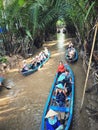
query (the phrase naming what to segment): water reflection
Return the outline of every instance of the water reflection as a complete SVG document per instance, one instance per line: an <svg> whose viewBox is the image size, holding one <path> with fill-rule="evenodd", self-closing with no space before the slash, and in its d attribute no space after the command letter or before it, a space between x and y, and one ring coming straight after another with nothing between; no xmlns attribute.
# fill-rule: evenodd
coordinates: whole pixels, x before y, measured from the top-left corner
<svg viewBox="0 0 98 130"><path fill-rule="evenodd" d="M61 32L59 33L57 33L57 37L58 49L63 48L65 39L65 34Z"/></svg>
<svg viewBox="0 0 98 130"><path fill-rule="evenodd" d="M57 33L57 49L59 50L57 50L60 55L59 54L59 59L65 61L65 35L61 30L60 33Z"/></svg>

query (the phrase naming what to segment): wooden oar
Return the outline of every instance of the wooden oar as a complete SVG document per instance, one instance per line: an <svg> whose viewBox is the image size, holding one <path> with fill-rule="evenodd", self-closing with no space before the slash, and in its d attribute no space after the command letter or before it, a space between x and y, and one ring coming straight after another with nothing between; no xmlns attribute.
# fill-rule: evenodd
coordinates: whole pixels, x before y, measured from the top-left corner
<svg viewBox="0 0 98 130"><path fill-rule="evenodd" d="M91 52L89 60L88 68L85 82L84 86L82 99L81 102L80 113L82 110L83 104L84 102L85 92L87 85L88 78L90 69L90 67L92 59L93 52L96 38L97 31L98 27L98 22L95 27L95 31L93 41Z"/></svg>

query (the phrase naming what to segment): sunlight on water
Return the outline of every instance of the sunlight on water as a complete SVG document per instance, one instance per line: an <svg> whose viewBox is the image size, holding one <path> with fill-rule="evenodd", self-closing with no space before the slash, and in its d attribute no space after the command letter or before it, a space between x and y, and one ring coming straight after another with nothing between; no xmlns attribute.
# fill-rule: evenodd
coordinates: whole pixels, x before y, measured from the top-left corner
<svg viewBox="0 0 98 130"><path fill-rule="evenodd" d="M57 47L59 52L64 52L65 50L64 46L66 45L64 45L65 39L65 35L62 31L59 33L57 33Z"/></svg>
<svg viewBox="0 0 98 130"><path fill-rule="evenodd" d="M63 34L62 32L57 34L57 39L59 47L63 45L65 40L65 34Z"/></svg>

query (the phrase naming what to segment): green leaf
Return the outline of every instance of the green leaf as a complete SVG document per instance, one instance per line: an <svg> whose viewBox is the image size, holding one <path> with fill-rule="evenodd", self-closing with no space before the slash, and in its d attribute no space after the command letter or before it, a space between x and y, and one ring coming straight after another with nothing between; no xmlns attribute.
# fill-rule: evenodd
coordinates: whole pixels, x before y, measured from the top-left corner
<svg viewBox="0 0 98 130"><path fill-rule="evenodd" d="M32 36L29 30L26 30L26 34L33 40Z"/></svg>
<svg viewBox="0 0 98 130"><path fill-rule="evenodd" d="M18 0L18 3L21 8L24 4L26 2L24 1L26 0Z"/></svg>
<svg viewBox="0 0 98 130"><path fill-rule="evenodd" d="M0 0L0 9L3 9L3 0Z"/></svg>
<svg viewBox="0 0 98 130"><path fill-rule="evenodd" d="M89 8L87 12L85 17L85 21L86 21L89 15L91 10L93 7L95 3L94 1Z"/></svg>

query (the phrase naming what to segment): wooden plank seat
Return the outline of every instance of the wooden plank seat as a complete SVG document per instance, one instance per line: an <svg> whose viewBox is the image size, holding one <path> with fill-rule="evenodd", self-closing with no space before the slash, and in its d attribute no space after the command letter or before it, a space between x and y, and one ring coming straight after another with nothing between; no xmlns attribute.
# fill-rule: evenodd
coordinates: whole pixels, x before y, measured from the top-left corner
<svg viewBox="0 0 98 130"><path fill-rule="evenodd" d="M49 108L55 111L64 112L69 112L69 108L68 107L64 107L54 106L50 106Z"/></svg>

